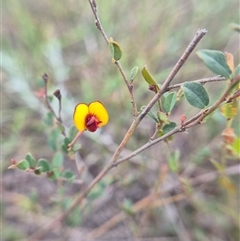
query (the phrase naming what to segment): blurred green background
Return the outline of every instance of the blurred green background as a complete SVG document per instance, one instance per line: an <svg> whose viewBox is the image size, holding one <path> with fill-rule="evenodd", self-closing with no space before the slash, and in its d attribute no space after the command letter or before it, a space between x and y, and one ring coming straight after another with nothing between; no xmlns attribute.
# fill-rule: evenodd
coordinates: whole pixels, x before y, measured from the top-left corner
<svg viewBox="0 0 240 241"><path fill-rule="evenodd" d="M122 139L133 119L132 107L127 89L116 67L112 62L109 48L94 23L94 17L88 2L72 0L62 1L50 1L10 0L2 2L2 64L1 68L2 80L2 149L3 153L2 172L3 195L2 204L4 220L2 240L24 240L40 226L64 209L61 205L67 205L82 188L74 184L60 184L17 170L8 170L11 158L21 160L29 151L37 158L43 157L51 159L55 152L48 146L48 136L51 131L43 122L47 112L42 103L34 94L41 86L41 75L46 72L50 78L48 86L50 95L57 89L61 89L63 106L62 117L67 129L73 125L72 116L75 105L79 102L90 102L96 100L103 102L109 112L110 120L108 125L95 133L87 133L80 140L82 147L77 158L85 168L83 180L86 184L94 178L109 159ZM213 49L233 53L236 66L239 62L239 34L231 28L231 23L239 23L239 2L234 0L222 1L192 0L176 1L178 0L162 1L153 0L111 1L97 0L99 16L108 37L113 37L121 46L123 53L121 63L128 77L133 66L139 66L140 70L146 65L157 81L162 84L198 29L205 28L209 30L172 83L176 83L214 76L204 65L195 53L199 49ZM222 187L217 181L203 185L194 190L190 199L163 207L150 212L140 236L139 240L179 240L239 240L239 217L236 211L239 205L238 190L239 176L230 177L232 189ZM89 203L83 214L77 213L61 230L57 230L47 240L80 240L78 232L87 233L100 225L121 210L121 206L124 200L138 201L151 191L158 177L161 166L167 163L169 151L165 142L148 149L131 161L121 165L110 173L99 187L98 194L89 198ZM176 136L171 144L173 149L180 151L180 168L178 173L170 173L162 188L179 181L179 177L186 178L216 170L210 159L220 161L223 154L221 150L222 144L221 131L226 127L226 121L219 113L215 113L207 123ZM113 233L105 231L106 237L98 240L136 240L142 228L138 221L141 215L128 218L113 229ZM155 124L150 118L146 117L128 144L123 154L134 150L147 142L154 131ZM153 95L139 72L135 80L134 91L138 108L147 104ZM174 110L170 120L180 123L180 115L185 114L188 118L198 112L185 102L181 102ZM206 85L212 103L220 96L226 84L221 82ZM239 116L234 121L235 132L239 135ZM236 160L227 160L226 166L237 165ZM57 101L53 98L52 105L57 111ZM74 170L74 164L64 163L68 167ZM107 197L107 201L102 198L103 193ZM173 190L178 193L179 188Z"/></svg>

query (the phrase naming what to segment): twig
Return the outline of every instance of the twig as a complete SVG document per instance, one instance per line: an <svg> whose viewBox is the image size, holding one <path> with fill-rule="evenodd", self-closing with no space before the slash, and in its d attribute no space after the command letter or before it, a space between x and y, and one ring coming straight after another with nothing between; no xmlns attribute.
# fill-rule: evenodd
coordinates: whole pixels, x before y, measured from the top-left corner
<svg viewBox="0 0 240 241"><path fill-rule="evenodd" d="M137 117L138 113L136 104L135 99L133 93L133 85L129 83L129 82L122 67L120 62L119 61L115 61L115 63L117 66L125 82L125 83L127 86L130 96L131 102L133 106L134 113L134 117Z"/></svg>
<svg viewBox="0 0 240 241"><path fill-rule="evenodd" d="M215 76L215 77L206 78L197 80L190 81L193 82L197 82L202 84L203 85L207 83L221 81L226 81L226 78L224 77L219 76ZM166 89L167 91L172 89L179 88L181 87L182 83L178 83L180 84L171 85Z"/></svg>
<svg viewBox="0 0 240 241"><path fill-rule="evenodd" d="M109 40L103 28L99 17L97 11L97 5L95 1L96 0L89 0L89 3L91 7L96 20L95 21L97 27L103 36L105 40L107 43L108 44L109 44Z"/></svg>
<svg viewBox="0 0 240 241"><path fill-rule="evenodd" d="M47 108L54 116L59 123L61 123L61 119L59 119L59 118L53 109L49 102L48 97L48 91L47 86L48 80L48 76L45 72L42 77L42 78L44 82L44 89L45 93L44 98L45 104Z"/></svg>
<svg viewBox="0 0 240 241"><path fill-rule="evenodd" d="M140 153L147 149L148 148L160 142L177 133L184 131L185 129L182 128L182 126L178 126L173 130L167 133L161 137L158 138L154 140L151 140L147 143L133 152L121 158L112 165L115 166L116 166L123 162L124 162L136 156Z"/></svg>
<svg viewBox="0 0 240 241"><path fill-rule="evenodd" d="M59 101L59 105L58 114L59 122L62 123L61 113L62 105L61 99L62 99L61 93L59 89L57 89L53 94L58 100Z"/></svg>
<svg viewBox="0 0 240 241"><path fill-rule="evenodd" d="M233 93L233 95L228 98L226 102L228 103L234 100L234 99L238 99L236 98L240 97L240 89L237 90L237 91Z"/></svg>
<svg viewBox="0 0 240 241"><path fill-rule="evenodd" d="M62 122L61 114L62 104L61 100L62 98L60 90L58 89L52 94L58 99L59 103L58 116L57 115L52 107L49 102L48 97L48 92L47 85L49 77L48 76L45 72L42 77L42 78L44 82L44 90L45 94L44 96L45 104L47 108L54 116L59 125L60 125L63 127L61 131L62 135L65 137L67 136L65 132L64 126ZM81 173L79 171L78 164L76 159L75 157L70 159L73 160L77 170L80 176L81 176ZM73 141L69 144L71 148L73 145L77 140L76 136ZM79 134L78 137L80 136Z"/></svg>
<svg viewBox="0 0 240 241"><path fill-rule="evenodd" d="M121 65L120 61L116 61L113 63L115 63L119 70L128 89L130 95L132 106L133 104L134 113L134 117L137 117L138 113L136 104L133 93L133 87L129 82L123 69ZM95 22L97 27L103 36L107 44L109 45L110 42L108 37L104 30L99 17L98 14L97 9L97 5L95 1L96 0L89 0L90 5L92 10L95 17Z"/></svg>

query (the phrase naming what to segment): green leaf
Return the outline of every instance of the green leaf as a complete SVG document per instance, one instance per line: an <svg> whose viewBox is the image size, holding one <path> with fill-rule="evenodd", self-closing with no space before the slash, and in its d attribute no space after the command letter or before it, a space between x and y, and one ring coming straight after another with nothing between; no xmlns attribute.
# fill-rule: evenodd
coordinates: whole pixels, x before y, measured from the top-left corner
<svg viewBox="0 0 240 241"><path fill-rule="evenodd" d="M29 169L30 166L28 161L24 159L22 160L21 161L17 163L17 168L21 170L25 170Z"/></svg>
<svg viewBox="0 0 240 241"><path fill-rule="evenodd" d="M170 124L170 122L169 122L167 114L163 112L159 111L158 110L157 114L159 121L161 121L167 124Z"/></svg>
<svg viewBox="0 0 240 241"><path fill-rule="evenodd" d="M220 107L221 114L226 118L228 119L232 119L233 118L237 115L238 111L238 102L235 98L232 102L228 103L225 104Z"/></svg>
<svg viewBox="0 0 240 241"><path fill-rule="evenodd" d="M65 137L63 141L62 148L62 150L66 153L68 153L68 144L71 142L69 138L67 137Z"/></svg>
<svg viewBox="0 0 240 241"><path fill-rule="evenodd" d="M52 168L61 167L63 164L64 157L63 159L63 154L59 152L57 152L54 156L52 160Z"/></svg>
<svg viewBox="0 0 240 241"><path fill-rule="evenodd" d="M57 151L57 144L58 138L60 134L59 130L58 129L54 129L50 132L48 140L48 145L54 150L52 151Z"/></svg>
<svg viewBox="0 0 240 241"><path fill-rule="evenodd" d="M199 83L195 82L187 82L183 84L182 83L181 87L184 92L186 98L189 103L190 104L195 107L200 109L204 109L209 103L209 98L207 93L203 86Z"/></svg>
<svg viewBox="0 0 240 241"><path fill-rule="evenodd" d="M43 172L47 172L50 171L50 167L49 163L46 159L42 158L41 157L38 161L38 166L41 167L41 171Z"/></svg>
<svg viewBox="0 0 240 241"><path fill-rule="evenodd" d="M135 78L138 72L139 68L140 67L136 66L131 70L130 75L130 82L132 82Z"/></svg>
<svg viewBox="0 0 240 241"><path fill-rule="evenodd" d="M69 138L70 142L74 139L78 132L78 131L74 125L70 128L69 133Z"/></svg>
<svg viewBox="0 0 240 241"><path fill-rule="evenodd" d="M173 93L165 93L162 98L162 105L163 109L166 113L170 113L175 105L176 104L177 96L176 92L171 92Z"/></svg>
<svg viewBox="0 0 240 241"><path fill-rule="evenodd" d="M121 59L122 55L122 51L120 45L111 38L110 39L109 45L113 60L117 61Z"/></svg>
<svg viewBox="0 0 240 241"><path fill-rule="evenodd" d="M231 74L231 70L227 64L225 56L223 52L214 50L201 50L197 52L197 55L203 60L205 64L210 70L216 74L220 75L228 79L229 79Z"/></svg>
<svg viewBox="0 0 240 241"><path fill-rule="evenodd" d="M29 163L29 165L31 168L36 166L36 161L34 157L33 157L31 153L27 153L25 157L25 158Z"/></svg>
<svg viewBox="0 0 240 241"><path fill-rule="evenodd" d="M75 175L71 172L73 171L67 170L66 170L60 175L63 177L67 179L68 179L69 182L71 182L75 179Z"/></svg>
<svg viewBox="0 0 240 241"><path fill-rule="evenodd" d="M157 124L159 122L158 118L150 111L147 113ZM139 109L142 111L147 107L145 106L143 106Z"/></svg>
<svg viewBox="0 0 240 241"><path fill-rule="evenodd" d="M157 91L159 91L159 89L160 89L158 85L148 70L146 66L144 66L144 68L142 70L142 74L146 82L150 85L152 85L156 87Z"/></svg>
<svg viewBox="0 0 240 241"><path fill-rule="evenodd" d="M175 122L170 122L170 123L163 126L163 133L165 134L171 131L177 127L175 126L177 126Z"/></svg>
<svg viewBox="0 0 240 241"><path fill-rule="evenodd" d="M168 159L168 163L169 167L172 172L177 172L179 169L180 165L179 161L180 153L177 149L176 151L172 152L169 157Z"/></svg>
<svg viewBox="0 0 240 241"><path fill-rule="evenodd" d="M78 152L81 148L81 144L79 143L75 143L72 149L73 153L74 153Z"/></svg>

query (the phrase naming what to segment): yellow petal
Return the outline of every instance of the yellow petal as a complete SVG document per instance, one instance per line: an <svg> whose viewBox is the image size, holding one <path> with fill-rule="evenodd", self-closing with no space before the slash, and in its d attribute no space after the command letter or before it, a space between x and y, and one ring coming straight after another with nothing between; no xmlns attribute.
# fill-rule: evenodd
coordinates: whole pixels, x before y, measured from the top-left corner
<svg viewBox="0 0 240 241"><path fill-rule="evenodd" d="M95 102L91 102L89 105L89 113L94 115L94 116L100 121L102 122L98 125L100 127L106 125L108 122L109 118L107 110L105 108L101 102L97 101Z"/></svg>
<svg viewBox="0 0 240 241"><path fill-rule="evenodd" d="M76 127L79 131L84 131L86 129L85 126L85 119L88 113L89 113L89 109L87 104L83 103L79 103L75 108L74 114L73 117L74 123Z"/></svg>

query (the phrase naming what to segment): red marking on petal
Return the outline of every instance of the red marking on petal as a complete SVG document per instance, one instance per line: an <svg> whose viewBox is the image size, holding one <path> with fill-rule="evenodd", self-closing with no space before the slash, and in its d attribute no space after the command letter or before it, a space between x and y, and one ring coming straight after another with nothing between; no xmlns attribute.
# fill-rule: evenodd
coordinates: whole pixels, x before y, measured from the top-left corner
<svg viewBox="0 0 240 241"><path fill-rule="evenodd" d="M85 123L86 129L91 132L95 132L98 128L98 126L101 122L97 117L91 114L89 114L86 116Z"/></svg>

